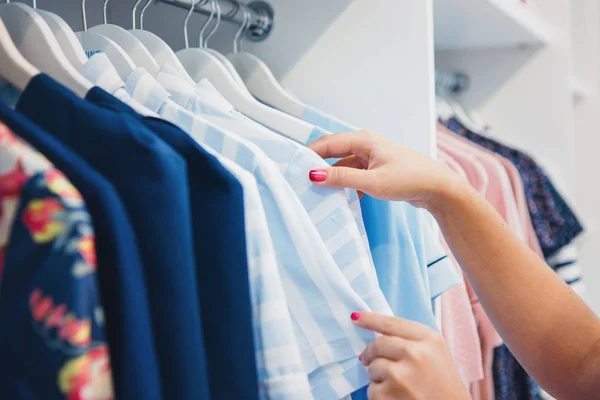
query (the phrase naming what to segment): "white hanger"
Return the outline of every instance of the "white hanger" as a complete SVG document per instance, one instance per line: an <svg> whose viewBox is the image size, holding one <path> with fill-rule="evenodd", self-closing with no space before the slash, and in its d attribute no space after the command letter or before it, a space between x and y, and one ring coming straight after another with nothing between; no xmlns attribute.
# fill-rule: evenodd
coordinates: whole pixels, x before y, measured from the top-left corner
<svg viewBox="0 0 600 400"><path fill-rule="evenodd" d="M438 119L442 121L446 121L450 119L450 118L454 116L454 112L452 108L448 102L439 95L436 98L436 114Z"/></svg>
<svg viewBox="0 0 600 400"><path fill-rule="evenodd" d="M248 89L253 96L261 101L285 112L290 115L300 118L304 111L306 106L287 92L283 86L279 83L270 69L264 62L257 57L249 53L241 51L241 42L234 41L234 51L227 56Z"/></svg>
<svg viewBox="0 0 600 400"><path fill-rule="evenodd" d="M20 53L13 42L1 18L0 21L0 75L16 88L22 92L33 77L39 75L40 71L28 62Z"/></svg>
<svg viewBox="0 0 600 400"><path fill-rule="evenodd" d="M141 29L136 29L136 9L142 0L137 0L134 5L132 11L132 15L133 29L129 31L131 33L144 45L160 66L168 63L175 68L181 78L185 79L191 85L195 85L195 84L177 57L175 53L168 44L156 35L148 31ZM143 15L140 18L140 27L142 24ZM147 0L149 4L151 0Z"/></svg>
<svg viewBox="0 0 600 400"><path fill-rule="evenodd" d="M212 54L204 49L196 48L187 48L176 53L184 66L194 81L198 82L205 78L209 80L222 95L239 111L248 117L285 136L301 143L306 143L312 132L314 126L260 103L248 93L243 91L224 65ZM246 11L244 15L244 22L236 34L237 41L246 29L248 19Z"/></svg>
<svg viewBox="0 0 600 400"><path fill-rule="evenodd" d="M127 53L137 66L145 68L151 75L155 76L159 71L160 67L148 50L137 37L125 29L119 26L107 23L106 10L109 0L104 0L103 11L104 23L91 28L87 31L104 36L112 40Z"/></svg>
<svg viewBox="0 0 600 400"><path fill-rule="evenodd" d="M241 77L245 85L252 95L261 101L285 112L290 115L300 118L307 106L302 103L287 92L283 86L279 83L270 69L264 62L254 55L246 52L234 53L227 55L227 57Z"/></svg>
<svg viewBox="0 0 600 400"><path fill-rule="evenodd" d="M65 56L47 24L39 14L30 7L20 3L0 4L0 15L10 36L22 55L33 65L51 76L81 97L84 97L93 85L88 81L73 67Z"/></svg>
<svg viewBox="0 0 600 400"><path fill-rule="evenodd" d="M200 47L204 48L210 53L214 55L225 67L229 72L241 89L249 94L250 94L241 77L238 73L234 66L228 58L224 55L217 51L213 49L209 48L208 44L209 40L218 28L221 20L221 9L218 1L212 0L216 7L216 24L203 42L203 34L204 26L200 33ZM209 17L209 21L213 14L211 11L211 16Z"/></svg>
<svg viewBox="0 0 600 400"><path fill-rule="evenodd" d="M96 33L87 31L87 22L85 4L86 0L82 0L82 19L84 31L75 34L89 58L95 53L102 52L106 54L122 79L126 79L137 67L129 55L118 45L114 41Z"/></svg>
<svg viewBox="0 0 600 400"><path fill-rule="evenodd" d="M44 10L36 9L37 13L43 18L53 33L56 39L68 60L77 70L80 70L87 61L87 58L84 50L70 26L59 16L53 13Z"/></svg>
<svg viewBox="0 0 600 400"><path fill-rule="evenodd" d="M457 102L453 100L447 100L454 113L454 117L463 125L468 129L473 132L478 133L484 132L488 126L480 119L479 123L473 120L467 111Z"/></svg>

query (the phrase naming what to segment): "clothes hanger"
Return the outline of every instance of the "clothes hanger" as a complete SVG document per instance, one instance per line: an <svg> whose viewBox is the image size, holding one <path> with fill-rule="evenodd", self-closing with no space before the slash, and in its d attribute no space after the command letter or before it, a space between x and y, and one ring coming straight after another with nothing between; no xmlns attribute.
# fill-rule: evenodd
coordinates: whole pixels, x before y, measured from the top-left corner
<svg viewBox="0 0 600 400"><path fill-rule="evenodd" d="M227 57L236 70L238 74L242 79L246 87L254 97L265 103L277 108L294 117L300 118L307 106L302 103L287 92L285 88L279 83L270 69L264 62L254 55L247 52L241 51L241 42L238 46L234 46L234 52L227 55Z"/></svg>
<svg viewBox="0 0 600 400"><path fill-rule="evenodd" d="M137 37L122 27L112 24L107 24L107 8L109 0L104 0L103 7L103 24L95 26L89 29L89 32L96 33L106 37L112 40L127 53L138 67L144 67L153 77L159 72L160 67L148 50Z"/></svg>
<svg viewBox="0 0 600 400"><path fill-rule="evenodd" d="M21 54L16 47L11 38L1 18L0 20L0 74L3 78L20 91L24 91L27 85L32 78L40 74L40 71L28 62Z"/></svg>
<svg viewBox="0 0 600 400"><path fill-rule="evenodd" d="M87 61L87 57L83 49L74 32L68 24L58 15L44 10L37 9L36 4L36 0L33 0L33 7L44 20L54 35L69 62L79 71Z"/></svg>
<svg viewBox="0 0 600 400"><path fill-rule="evenodd" d="M450 119L450 118L454 116L454 112L452 108L448 102L443 98L437 94L436 99L436 114L438 119L442 121L446 121Z"/></svg>
<svg viewBox="0 0 600 400"><path fill-rule="evenodd" d="M241 113L267 127L291 139L301 143L307 142L313 130L314 126L265 105L261 103L242 89L219 59L205 49L197 48L186 48L176 53L185 68L195 82L199 82L203 79L208 79L225 99L230 103ZM244 21L236 34L235 40L240 40L247 27L249 18L245 12Z"/></svg>
<svg viewBox="0 0 600 400"><path fill-rule="evenodd" d="M195 84L169 45L158 36L142 28L143 15L140 15L140 29L136 29L136 10L142 0L137 0L132 9L132 17L133 29L129 31L131 33L144 45L160 66L168 63L176 69L182 79L183 78L191 85L195 85ZM146 4L150 4L151 0L147 0ZM142 8L145 9L146 5Z"/></svg>
<svg viewBox="0 0 600 400"><path fill-rule="evenodd" d="M52 32L42 17L32 8L21 3L10 3L0 5L0 17L4 23L6 30L22 56L37 68L48 74L82 98L94 86L87 80L73 67L64 54Z"/></svg>
<svg viewBox="0 0 600 400"><path fill-rule="evenodd" d="M82 0L81 4L83 27L84 30L75 34L82 46L88 58L99 52L105 53L118 73L120 77L124 80L137 68L136 65L129 55L114 41L102 35L87 30L87 21L85 4L86 0Z"/></svg>
<svg viewBox="0 0 600 400"><path fill-rule="evenodd" d="M446 99L453 111L455 118L463 125L468 129L473 132L480 133L485 131L488 126L484 123L478 123L472 119L469 113L457 102L451 99Z"/></svg>
<svg viewBox="0 0 600 400"><path fill-rule="evenodd" d="M250 94L242 79L235 68L231 62L226 56L219 52L213 49L209 48L208 44L209 40L217 30L220 24L221 18L221 8L218 1L210 0L216 4L216 21L215 25L211 31L203 42L203 32L201 29L200 36L200 47L204 48L210 53L214 55L226 68L242 90Z"/></svg>

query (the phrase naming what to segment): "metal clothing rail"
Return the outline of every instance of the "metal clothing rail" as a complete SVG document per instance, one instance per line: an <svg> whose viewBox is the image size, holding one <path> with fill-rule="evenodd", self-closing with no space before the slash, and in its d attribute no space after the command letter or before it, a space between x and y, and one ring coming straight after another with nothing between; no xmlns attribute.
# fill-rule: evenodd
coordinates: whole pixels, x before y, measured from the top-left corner
<svg viewBox="0 0 600 400"><path fill-rule="evenodd" d="M266 39L272 31L274 23L274 9L270 4L264 1L254 1L245 5L246 9L250 15L250 24L246 34L246 38L252 41L258 42ZM222 10L221 21L227 21L240 26L244 21L243 9L244 5L235 0L218 0ZM194 6L194 12L209 15L211 14L211 2L206 0L201 0ZM155 0L158 2L164 3L184 9L189 10L192 0Z"/></svg>

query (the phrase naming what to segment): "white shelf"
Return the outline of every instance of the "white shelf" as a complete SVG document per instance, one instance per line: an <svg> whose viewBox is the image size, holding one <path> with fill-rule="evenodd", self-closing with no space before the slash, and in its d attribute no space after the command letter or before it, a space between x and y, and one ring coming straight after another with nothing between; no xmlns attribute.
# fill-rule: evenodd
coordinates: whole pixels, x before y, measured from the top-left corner
<svg viewBox="0 0 600 400"><path fill-rule="evenodd" d="M569 83L573 99L574 102L578 102L593 95L593 91L590 87L590 85L577 78L573 76L569 78Z"/></svg>
<svg viewBox="0 0 600 400"><path fill-rule="evenodd" d="M433 0L434 12L435 45L438 50L501 48L529 47L540 46L548 43L552 37L552 26L531 8L532 7L515 0Z"/></svg>

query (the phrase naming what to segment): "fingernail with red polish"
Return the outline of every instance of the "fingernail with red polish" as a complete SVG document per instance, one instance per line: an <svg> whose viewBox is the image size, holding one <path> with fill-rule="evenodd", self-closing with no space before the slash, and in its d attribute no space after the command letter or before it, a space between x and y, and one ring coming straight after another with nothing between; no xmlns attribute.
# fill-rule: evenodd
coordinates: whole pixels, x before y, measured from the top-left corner
<svg viewBox="0 0 600 400"><path fill-rule="evenodd" d="M361 363L364 355L364 352L363 352L359 355L358 359L359 357L359 361L361 361Z"/></svg>
<svg viewBox="0 0 600 400"><path fill-rule="evenodd" d="M324 170L311 170L309 173L309 179L314 182L324 182L327 178L327 172Z"/></svg>
<svg viewBox="0 0 600 400"><path fill-rule="evenodd" d="M356 321L361 317L361 313L359 312L353 312L351 315L351 317L352 321Z"/></svg>

